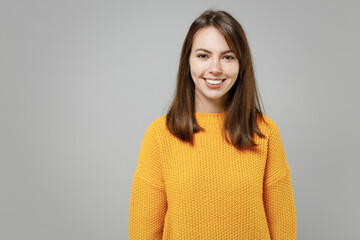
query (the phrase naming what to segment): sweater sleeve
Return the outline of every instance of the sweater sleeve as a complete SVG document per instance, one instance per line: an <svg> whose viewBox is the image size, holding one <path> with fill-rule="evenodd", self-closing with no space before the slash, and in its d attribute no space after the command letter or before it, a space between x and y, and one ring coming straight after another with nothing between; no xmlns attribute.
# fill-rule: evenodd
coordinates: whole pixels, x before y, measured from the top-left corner
<svg viewBox="0 0 360 240"><path fill-rule="evenodd" d="M130 201L129 222L129 236L130 240L134 239L138 240L143 239L162 239L164 220L167 209L167 202L166 195L162 173L161 162L162 153L161 152L161 145L160 145L155 123L153 122L148 128L143 139L138 158L137 168L134 174Z"/></svg>
<svg viewBox="0 0 360 240"><path fill-rule="evenodd" d="M296 240L296 211L289 165L288 165L279 132L277 125L271 120L272 125L269 137L267 160L264 179L264 185L263 198L266 215L271 238L273 240L279 240L281 239Z"/></svg>

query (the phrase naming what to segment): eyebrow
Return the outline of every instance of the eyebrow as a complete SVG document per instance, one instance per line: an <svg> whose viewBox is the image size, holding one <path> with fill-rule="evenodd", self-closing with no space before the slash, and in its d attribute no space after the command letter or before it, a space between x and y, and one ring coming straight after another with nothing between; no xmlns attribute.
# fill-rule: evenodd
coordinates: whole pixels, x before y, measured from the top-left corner
<svg viewBox="0 0 360 240"><path fill-rule="evenodd" d="M203 48L198 48L200 49L195 50L195 52L198 51L203 51L208 53L212 53L212 52L208 50ZM230 50L226 50L228 51L224 51L220 54L222 54L231 53L229 52L234 53L234 51Z"/></svg>

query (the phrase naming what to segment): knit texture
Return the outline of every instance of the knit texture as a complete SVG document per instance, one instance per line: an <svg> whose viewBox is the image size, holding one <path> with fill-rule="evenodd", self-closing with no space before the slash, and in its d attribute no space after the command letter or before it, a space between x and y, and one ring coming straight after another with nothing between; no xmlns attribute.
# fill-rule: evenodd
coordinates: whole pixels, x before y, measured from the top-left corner
<svg viewBox="0 0 360 240"><path fill-rule="evenodd" d="M222 125L226 113L195 113L198 124L206 130L194 135L194 146L180 140L171 134L166 127L166 115L162 116L153 121L146 131L140 150L137 166L133 179L130 203L129 222L129 239L152 239L191 240L232 239L291 240L296 239L296 214L294 198L289 166L286 159L278 128L274 121L264 114L265 122L258 117L257 121L260 131L266 136L262 138L255 133L252 139L259 145L250 149L238 150L232 145L226 142L222 132Z"/></svg>

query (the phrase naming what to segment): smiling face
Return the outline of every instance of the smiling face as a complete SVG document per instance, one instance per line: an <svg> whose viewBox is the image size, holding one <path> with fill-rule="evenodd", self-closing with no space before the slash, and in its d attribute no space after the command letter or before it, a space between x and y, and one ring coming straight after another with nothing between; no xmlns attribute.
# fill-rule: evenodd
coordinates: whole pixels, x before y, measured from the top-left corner
<svg viewBox="0 0 360 240"><path fill-rule="evenodd" d="M239 62L234 52L230 50L225 38L217 28L211 26L200 29L194 36L193 43L189 60L191 77L195 85L195 112L225 112L225 104L229 91L236 81L239 71Z"/></svg>

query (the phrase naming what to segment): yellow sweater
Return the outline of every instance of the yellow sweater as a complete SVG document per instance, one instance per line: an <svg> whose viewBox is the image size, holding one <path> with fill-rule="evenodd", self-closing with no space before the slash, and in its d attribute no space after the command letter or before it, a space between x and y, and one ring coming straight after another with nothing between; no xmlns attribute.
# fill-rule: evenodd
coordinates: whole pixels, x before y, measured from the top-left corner
<svg viewBox="0 0 360 240"><path fill-rule="evenodd" d="M148 239L195 240L228 239L291 240L296 239L296 214L294 198L289 166L286 159L278 128L274 121L265 115L266 124L258 117L259 129L266 137L261 139L255 132L253 139L259 145L251 150L238 150L233 146L227 143L221 132L225 113L194 113L198 122L206 131L194 134L194 146L183 142L172 135L166 127L166 115L162 116L151 123L146 132L141 146L136 170L134 174L130 203L129 222L129 233L130 239Z"/></svg>

